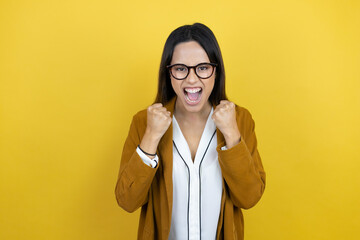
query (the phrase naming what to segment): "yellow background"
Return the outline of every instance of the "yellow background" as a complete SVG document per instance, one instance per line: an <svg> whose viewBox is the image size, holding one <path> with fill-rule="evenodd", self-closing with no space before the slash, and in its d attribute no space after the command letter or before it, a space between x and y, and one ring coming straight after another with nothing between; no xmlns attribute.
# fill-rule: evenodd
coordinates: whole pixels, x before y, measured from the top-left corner
<svg viewBox="0 0 360 240"><path fill-rule="evenodd" d="M219 42L225 63L227 92L229 99L249 109L255 120L260 153L267 175L267 186L262 199L254 208L245 211L245 240L272 239L276 240L299 239L359 239L360 227L360 69L360 1L320 0L190 1L48 1L0 1L0 213L0 239L136 239L139 211L129 214L117 206L114 193L122 148L133 114L149 105L156 95L157 75L163 45L170 32L181 25L202 22L211 27Z"/></svg>

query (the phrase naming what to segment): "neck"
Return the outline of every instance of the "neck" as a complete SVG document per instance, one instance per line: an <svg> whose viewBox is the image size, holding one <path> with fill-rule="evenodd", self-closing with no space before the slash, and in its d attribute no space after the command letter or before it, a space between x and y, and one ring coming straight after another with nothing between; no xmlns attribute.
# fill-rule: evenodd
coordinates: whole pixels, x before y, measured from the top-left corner
<svg viewBox="0 0 360 240"><path fill-rule="evenodd" d="M211 111L212 105L209 103L211 102L207 102L202 109L198 112L190 112L181 107L178 101L176 101L175 105L174 114L177 119L179 119L191 122L206 121Z"/></svg>

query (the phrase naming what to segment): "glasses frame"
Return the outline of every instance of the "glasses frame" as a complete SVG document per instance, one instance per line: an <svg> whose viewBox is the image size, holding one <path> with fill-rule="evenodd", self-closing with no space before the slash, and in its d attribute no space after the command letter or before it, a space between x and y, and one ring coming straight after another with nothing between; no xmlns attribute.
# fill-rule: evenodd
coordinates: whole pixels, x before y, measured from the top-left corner
<svg viewBox="0 0 360 240"><path fill-rule="evenodd" d="M203 62L193 66L188 66L184 64L177 64L167 65L166 68L169 69L171 76L177 80L183 80L187 78L192 68L193 68L195 73L198 78L203 79L207 79L211 77L213 75L215 68L218 64L214 63ZM204 78L199 76L197 72L196 73L196 68L200 65L204 65L202 64L207 64L213 66L212 71L212 72L209 77ZM187 68L189 70L184 78L176 78L172 73L171 68L175 66L183 66Z"/></svg>

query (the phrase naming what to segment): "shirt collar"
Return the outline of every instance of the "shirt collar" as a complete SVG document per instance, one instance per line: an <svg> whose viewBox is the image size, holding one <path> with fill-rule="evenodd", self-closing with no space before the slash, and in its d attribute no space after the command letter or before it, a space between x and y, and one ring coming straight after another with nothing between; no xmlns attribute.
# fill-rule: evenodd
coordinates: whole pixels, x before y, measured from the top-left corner
<svg viewBox="0 0 360 240"><path fill-rule="evenodd" d="M214 122L211 117L215 108L212 107L208 117L197 149L195 157L194 164L198 165L200 162L203 155L206 151L206 149L210 141L216 141L216 136L214 139L213 135L216 129L216 126ZM179 152L184 159L187 163L188 164L192 164L190 148L186 140L174 115L173 116L173 138L174 142L176 145Z"/></svg>

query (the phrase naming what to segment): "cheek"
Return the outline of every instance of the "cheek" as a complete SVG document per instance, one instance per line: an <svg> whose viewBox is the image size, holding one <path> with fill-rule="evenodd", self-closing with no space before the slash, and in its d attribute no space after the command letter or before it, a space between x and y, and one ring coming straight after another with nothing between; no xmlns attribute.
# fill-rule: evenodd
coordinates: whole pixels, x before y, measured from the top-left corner
<svg viewBox="0 0 360 240"><path fill-rule="evenodd" d="M215 79L211 79L208 83L207 87L208 89L209 94L213 91L215 83Z"/></svg>
<svg viewBox="0 0 360 240"><path fill-rule="evenodd" d="M182 89L181 88L179 81L172 79L171 78L171 83L172 87L175 92L176 93L180 93L178 92Z"/></svg>

